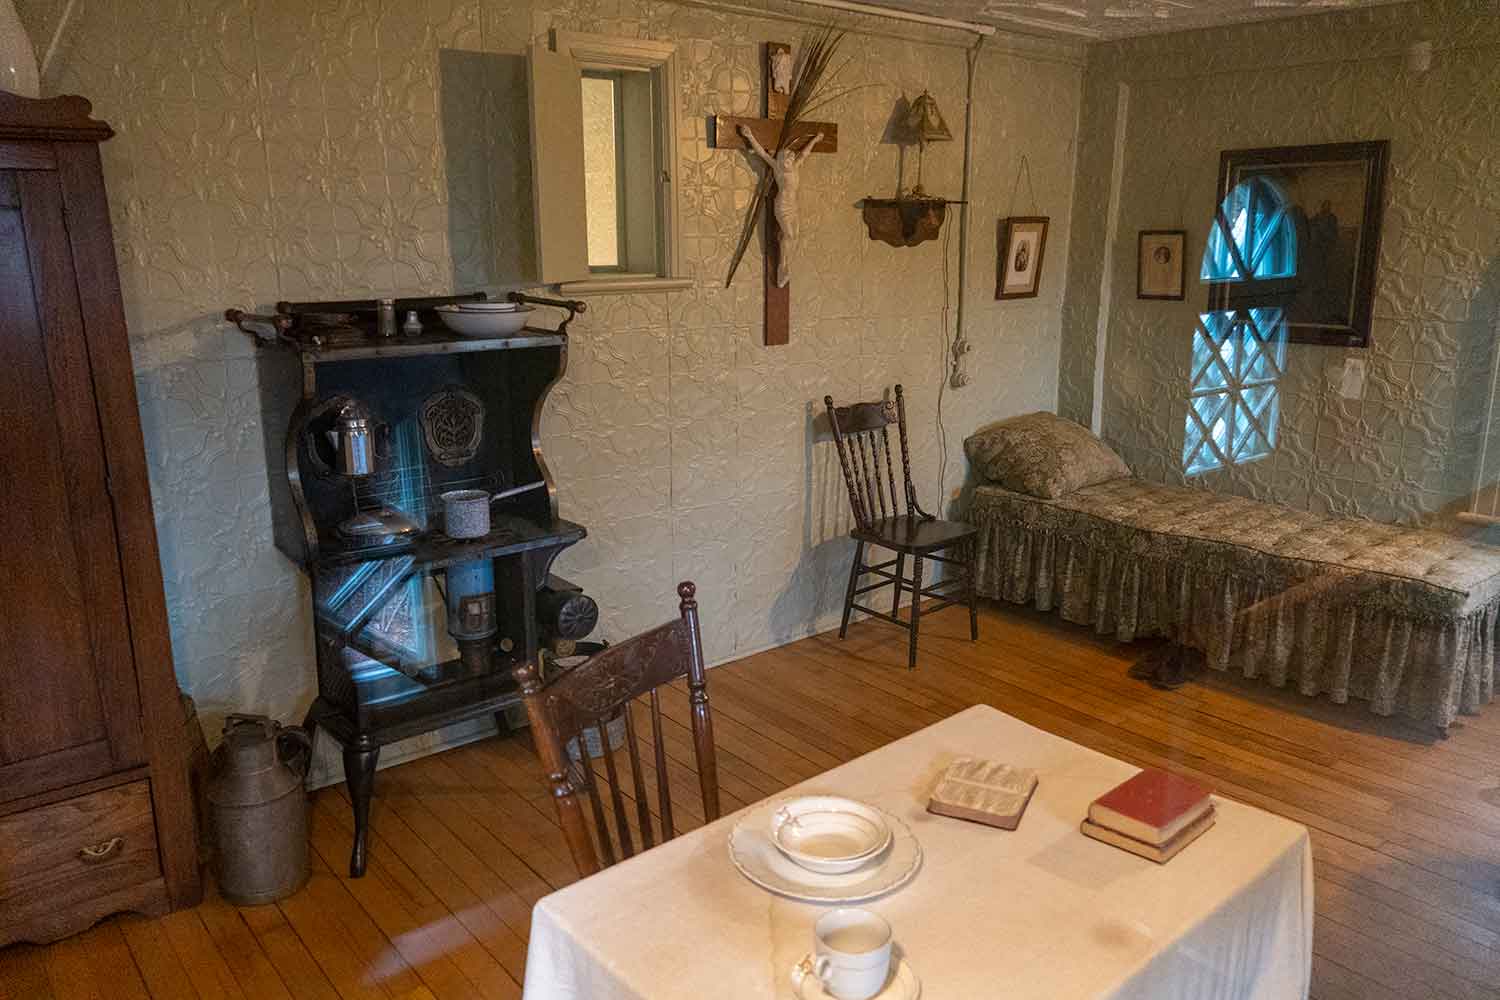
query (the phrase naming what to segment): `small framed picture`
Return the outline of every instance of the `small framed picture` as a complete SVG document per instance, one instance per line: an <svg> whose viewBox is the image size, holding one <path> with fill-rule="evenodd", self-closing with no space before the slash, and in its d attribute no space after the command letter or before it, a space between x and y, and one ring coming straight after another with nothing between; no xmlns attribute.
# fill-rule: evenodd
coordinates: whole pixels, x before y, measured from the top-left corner
<svg viewBox="0 0 1500 1000"><path fill-rule="evenodd" d="M1038 294L1049 221L1048 217L1010 217L999 220L996 298L1002 300L1034 297Z"/></svg>
<svg viewBox="0 0 1500 1000"><path fill-rule="evenodd" d="M1139 232L1137 299L1182 300L1185 295L1186 263L1185 242L1187 233L1183 230L1148 230Z"/></svg>

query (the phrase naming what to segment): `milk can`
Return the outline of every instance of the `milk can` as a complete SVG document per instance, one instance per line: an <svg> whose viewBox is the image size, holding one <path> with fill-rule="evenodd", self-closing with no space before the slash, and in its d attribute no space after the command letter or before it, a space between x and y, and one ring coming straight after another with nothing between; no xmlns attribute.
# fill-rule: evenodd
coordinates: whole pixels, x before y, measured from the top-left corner
<svg viewBox="0 0 1500 1000"><path fill-rule="evenodd" d="M266 716L236 715L226 717L219 766L209 791L221 896L233 903L244 905L269 903L294 893L306 880L308 841L307 803L304 780L312 756L309 735L299 727L284 727Z"/></svg>

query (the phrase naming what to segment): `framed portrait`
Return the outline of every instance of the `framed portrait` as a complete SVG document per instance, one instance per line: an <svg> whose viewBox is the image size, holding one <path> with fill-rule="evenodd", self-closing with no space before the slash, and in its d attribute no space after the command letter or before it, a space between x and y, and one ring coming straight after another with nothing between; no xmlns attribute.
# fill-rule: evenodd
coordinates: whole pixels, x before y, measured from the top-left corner
<svg viewBox="0 0 1500 1000"><path fill-rule="evenodd" d="M1367 347L1382 225L1383 189L1387 171L1389 142L1373 141L1223 151L1221 158L1217 207L1210 230L1202 276L1210 283L1209 308L1281 308L1290 342Z"/></svg>
<svg viewBox="0 0 1500 1000"><path fill-rule="evenodd" d="M1186 263L1186 230L1146 230L1138 234L1137 299L1181 300L1185 297Z"/></svg>
<svg viewBox="0 0 1500 1000"><path fill-rule="evenodd" d="M1048 217L1010 217L999 220L996 298L1002 300L1035 297L1038 293L1049 221Z"/></svg>

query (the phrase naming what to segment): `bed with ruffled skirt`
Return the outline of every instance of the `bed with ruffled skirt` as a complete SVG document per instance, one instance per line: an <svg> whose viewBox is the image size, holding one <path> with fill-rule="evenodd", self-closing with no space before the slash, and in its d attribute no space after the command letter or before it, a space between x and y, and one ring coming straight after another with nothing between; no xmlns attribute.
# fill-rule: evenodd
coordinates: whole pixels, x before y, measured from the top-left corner
<svg viewBox="0 0 1500 1000"><path fill-rule="evenodd" d="M1342 702L1363 699L1377 715L1397 715L1445 730L1459 714L1474 714L1493 697L1497 677L1496 642L1500 618L1500 549L1434 531L1314 514L1234 496L1122 478L1081 489L1056 499L1041 499L986 484L976 489L970 519L979 527L978 590L986 596L1058 611L1065 619L1126 640L1160 635L1202 651L1210 666Z"/></svg>

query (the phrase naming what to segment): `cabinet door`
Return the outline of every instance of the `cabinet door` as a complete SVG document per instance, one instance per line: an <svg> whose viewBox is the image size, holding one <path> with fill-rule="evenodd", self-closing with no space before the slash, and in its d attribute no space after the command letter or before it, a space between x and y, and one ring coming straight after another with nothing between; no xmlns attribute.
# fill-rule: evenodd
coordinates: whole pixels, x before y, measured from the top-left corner
<svg viewBox="0 0 1500 1000"><path fill-rule="evenodd" d="M127 614L101 435L59 181L53 169L0 170L0 778L0 803L143 763L144 753Z"/></svg>

